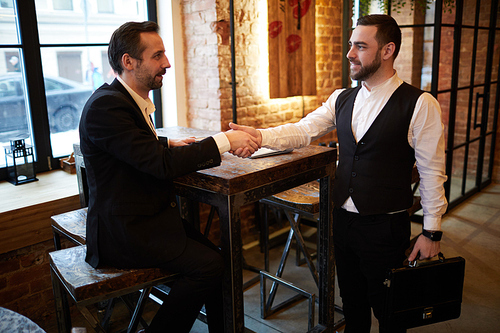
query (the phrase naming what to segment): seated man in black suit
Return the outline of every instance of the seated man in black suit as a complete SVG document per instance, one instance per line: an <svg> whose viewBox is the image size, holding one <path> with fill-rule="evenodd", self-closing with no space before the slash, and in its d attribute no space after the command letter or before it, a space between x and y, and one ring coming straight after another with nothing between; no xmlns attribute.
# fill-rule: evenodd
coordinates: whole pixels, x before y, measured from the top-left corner
<svg viewBox="0 0 500 333"><path fill-rule="evenodd" d="M90 97L83 110L80 123L80 143L85 163L89 189L89 198L87 228L87 262L94 267L108 265L120 268L162 267L183 276L173 284L170 294L154 318L148 330L152 332L189 332L203 304L207 307L209 332L223 332L222 296L221 290L224 265L219 249L190 225L181 219L174 192L173 178L201 169L217 166L221 163L221 154L227 151L243 148L248 156L258 149L257 139L242 131L230 131L218 134L198 142L191 138L182 140L170 140L158 138L150 116L156 108L148 97L149 91L162 87L162 77L170 66L156 22L129 22L118 28L111 37L108 52L109 63L118 76L110 85L104 84Z"/></svg>

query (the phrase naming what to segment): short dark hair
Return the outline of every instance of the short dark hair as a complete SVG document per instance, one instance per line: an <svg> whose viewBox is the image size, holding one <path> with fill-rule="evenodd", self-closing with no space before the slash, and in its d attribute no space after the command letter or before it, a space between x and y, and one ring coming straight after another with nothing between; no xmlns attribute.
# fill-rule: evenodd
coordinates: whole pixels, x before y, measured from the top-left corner
<svg viewBox="0 0 500 333"><path fill-rule="evenodd" d="M394 59L396 58L400 50L401 42L402 38L401 31L396 21L391 16L382 14L374 14L361 17L357 20L357 26L377 26L377 31L376 38L378 43L380 47L390 42L394 42L395 46Z"/></svg>
<svg viewBox="0 0 500 333"><path fill-rule="evenodd" d="M159 27L157 23L149 21L145 21L143 22L128 22L122 25L117 29L114 32L111 37L108 48L108 60L112 69L118 74L122 74L123 70L121 62L123 54L127 53L134 59L141 59L141 56L146 46L141 44L140 39L140 34L146 32L159 32Z"/></svg>

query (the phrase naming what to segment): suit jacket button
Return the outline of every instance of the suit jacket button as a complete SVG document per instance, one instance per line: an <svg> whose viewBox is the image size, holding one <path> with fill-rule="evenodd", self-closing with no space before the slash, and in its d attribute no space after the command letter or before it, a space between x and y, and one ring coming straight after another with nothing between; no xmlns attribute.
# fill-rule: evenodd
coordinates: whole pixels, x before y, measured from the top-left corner
<svg viewBox="0 0 500 333"><path fill-rule="evenodd" d="M176 206L176 202L171 202L171 204L170 204L172 208L175 208Z"/></svg>

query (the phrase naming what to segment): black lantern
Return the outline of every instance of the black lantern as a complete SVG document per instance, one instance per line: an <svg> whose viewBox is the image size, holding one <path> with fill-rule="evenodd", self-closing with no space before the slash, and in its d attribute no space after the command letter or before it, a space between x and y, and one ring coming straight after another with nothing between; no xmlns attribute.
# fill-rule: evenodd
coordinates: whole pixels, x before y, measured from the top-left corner
<svg viewBox="0 0 500 333"><path fill-rule="evenodd" d="M5 149L5 158L6 160L8 181L15 185L17 185L38 180L35 176L35 171L33 149L30 145L25 145L24 139L16 139L10 141L10 147L6 146Z"/></svg>

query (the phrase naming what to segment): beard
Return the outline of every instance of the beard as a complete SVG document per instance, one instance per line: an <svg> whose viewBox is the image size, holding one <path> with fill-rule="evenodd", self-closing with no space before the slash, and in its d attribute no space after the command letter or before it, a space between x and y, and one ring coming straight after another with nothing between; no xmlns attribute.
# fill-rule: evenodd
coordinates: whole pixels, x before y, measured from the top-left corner
<svg viewBox="0 0 500 333"><path fill-rule="evenodd" d="M152 90L158 89L162 87L162 77L166 72L166 70L163 70L154 74L152 74L148 72L140 66L139 65L136 75L137 80L143 84L145 86Z"/></svg>
<svg viewBox="0 0 500 333"><path fill-rule="evenodd" d="M361 81L365 81L371 77L374 73L376 73L381 66L381 52L378 53L378 54L372 62L371 64L364 66L359 62L350 62L356 65L360 65L361 66L359 70L355 72L351 67L350 70L350 75L351 79Z"/></svg>

